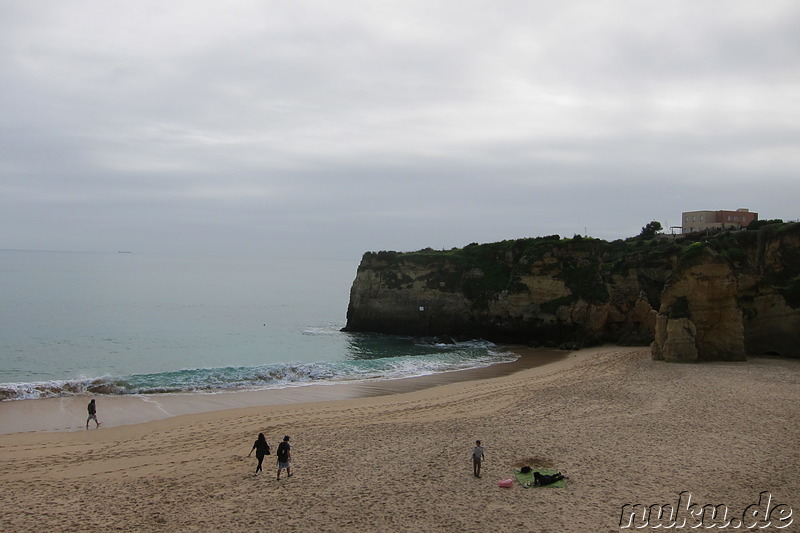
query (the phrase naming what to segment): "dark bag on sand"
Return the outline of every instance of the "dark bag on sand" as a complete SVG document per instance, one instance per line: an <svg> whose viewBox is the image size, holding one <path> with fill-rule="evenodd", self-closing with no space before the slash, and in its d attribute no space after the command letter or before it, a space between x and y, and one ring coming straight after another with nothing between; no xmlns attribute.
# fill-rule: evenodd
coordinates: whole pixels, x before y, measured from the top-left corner
<svg viewBox="0 0 800 533"><path fill-rule="evenodd" d="M526 474L531 472L531 467L529 466L523 466L520 470L521 473Z"/></svg>

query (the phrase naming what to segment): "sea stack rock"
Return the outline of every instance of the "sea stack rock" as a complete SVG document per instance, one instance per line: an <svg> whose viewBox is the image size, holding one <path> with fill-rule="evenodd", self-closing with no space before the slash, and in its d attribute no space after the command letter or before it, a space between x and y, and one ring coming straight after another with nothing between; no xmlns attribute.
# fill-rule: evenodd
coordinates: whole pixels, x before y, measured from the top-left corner
<svg viewBox="0 0 800 533"><path fill-rule="evenodd" d="M741 311L737 303L737 280L727 263L710 247L699 242L693 249L688 251L679 263L662 295L659 318L656 322L655 340L652 347L654 359L678 362L689 362L719 360L741 361L746 359L744 345L744 330Z"/></svg>

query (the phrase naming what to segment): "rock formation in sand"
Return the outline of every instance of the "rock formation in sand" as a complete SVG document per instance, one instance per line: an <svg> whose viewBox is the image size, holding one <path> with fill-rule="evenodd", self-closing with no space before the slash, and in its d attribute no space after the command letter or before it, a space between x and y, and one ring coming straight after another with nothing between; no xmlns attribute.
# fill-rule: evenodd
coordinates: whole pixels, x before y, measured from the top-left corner
<svg viewBox="0 0 800 533"><path fill-rule="evenodd" d="M698 249L687 254L690 258L685 257L673 273L662 294L661 309L656 322L656 333L652 348L653 358L679 362L691 362L703 360L745 360L742 312L737 301L737 279L729 265L711 248L698 243Z"/></svg>

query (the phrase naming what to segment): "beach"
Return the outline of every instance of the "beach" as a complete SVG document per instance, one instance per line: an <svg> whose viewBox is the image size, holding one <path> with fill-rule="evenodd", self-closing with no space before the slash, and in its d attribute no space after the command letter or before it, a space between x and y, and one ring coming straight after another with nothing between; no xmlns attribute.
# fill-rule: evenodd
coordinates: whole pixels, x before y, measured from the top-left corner
<svg viewBox="0 0 800 533"><path fill-rule="evenodd" d="M752 518L783 531L800 531L800 517L787 515L800 507L800 361L774 358L751 358L748 362L681 365L652 361L648 348L603 347L577 351L540 366L497 375L384 393L350 390L338 397L191 412L150 421L75 431L72 423L58 431L24 431L0 435L1 531L487 531L619 531L628 506L681 505L689 495L694 505L725 506L728 528L715 516L717 530L740 530L749 525L745 511L765 510ZM275 481L274 455L266 458L264 475L253 476L257 459L247 456L259 431L265 434L274 452L283 435L291 435L293 477ZM524 465L559 470L570 477L565 488L498 487L498 480L514 477L514 469ZM487 449L482 478L473 478L470 454L477 438ZM112 414L99 399L99 420Z"/></svg>

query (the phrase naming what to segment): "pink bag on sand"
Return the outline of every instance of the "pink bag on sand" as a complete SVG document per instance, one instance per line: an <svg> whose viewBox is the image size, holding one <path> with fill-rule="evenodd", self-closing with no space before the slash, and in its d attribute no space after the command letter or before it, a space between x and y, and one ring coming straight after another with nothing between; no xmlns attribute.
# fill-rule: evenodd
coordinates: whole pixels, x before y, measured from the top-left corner
<svg viewBox="0 0 800 533"><path fill-rule="evenodd" d="M498 486L500 487L509 488L511 487L513 482L512 479L506 479L498 482Z"/></svg>

